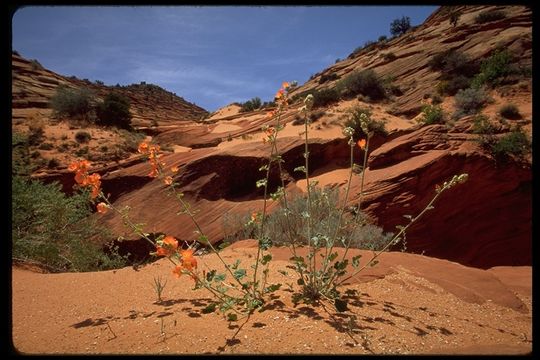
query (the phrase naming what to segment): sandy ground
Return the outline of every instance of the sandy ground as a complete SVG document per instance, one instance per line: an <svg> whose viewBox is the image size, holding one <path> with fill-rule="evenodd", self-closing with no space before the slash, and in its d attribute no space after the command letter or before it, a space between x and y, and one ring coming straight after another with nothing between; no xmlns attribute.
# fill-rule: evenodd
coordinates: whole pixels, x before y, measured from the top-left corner
<svg viewBox="0 0 540 360"><path fill-rule="evenodd" d="M187 275L177 279L171 275L172 266L165 258L136 270L130 267L117 270L94 273L41 274L18 266L13 266L12 337L15 348L23 354L340 354L524 354L532 351L532 315L531 268L497 268L487 271L468 268L455 263L411 254L389 253L383 255L378 265L365 271L342 289L354 292L348 299L348 311L338 314L329 303L294 306L291 300L292 290L296 290L295 278L287 267L288 248L272 249L275 258L270 264L270 283L283 283L282 288L269 298L263 311L231 323L218 313L205 314L201 311L213 299L205 289L192 290L193 281ZM227 263L239 258L247 268L257 251L252 242L247 241L234 244L221 253ZM215 255L198 256L199 269L220 268ZM159 303L152 286L153 278L158 276L168 281ZM283 276L278 270L288 270L289 276Z"/></svg>

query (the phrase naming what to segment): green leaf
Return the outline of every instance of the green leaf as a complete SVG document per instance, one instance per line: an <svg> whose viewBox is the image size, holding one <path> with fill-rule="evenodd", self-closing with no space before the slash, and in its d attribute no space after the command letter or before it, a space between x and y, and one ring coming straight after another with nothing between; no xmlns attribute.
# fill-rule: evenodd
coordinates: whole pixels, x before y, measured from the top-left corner
<svg viewBox="0 0 540 360"><path fill-rule="evenodd" d="M264 236L259 239L259 247L263 250L267 250L272 246L272 242L270 238L266 236Z"/></svg>
<svg viewBox="0 0 540 360"><path fill-rule="evenodd" d="M262 257L261 263L262 265L266 265L272 258L272 255L268 254Z"/></svg>
<svg viewBox="0 0 540 360"><path fill-rule="evenodd" d="M239 280L246 276L246 270L244 269L236 269L233 274L235 278L235 279Z"/></svg>
<svg viewBox="0 0 540 360"><path fill-rule="evenodd" d="M265 171L268 170L268 165L264 165L262 166L257 170L261 171Z"/></svg>
<svg viewBox="0 0 540 360"><path fill-rule="evenodd" d="M303 278L299 278L297 281L297 284L301 286L303 286L305 283Z"/></svg>
<svg viewBox="0 0 540 360"><path fill-rule="evenodd" d="M288 276L288 272L283 270L278 270L278 274L279 273L285 276Z"/></svg>
<svg viewBox="0 0 540 360"><path fill-rule="evenodd" d="M215 269L210 271L206 274L206 280L209 282L211 282L214 278L216 274L217 271Z"/></svg>
<svg viewBox="0 0 540 360"><path fill-rule="evenodd" d="M328 261L331 262L335 260L338 256L338 253L336 252L333 253L328 256Z"/></svg>
<svg viewBox="0 0 540 360"><path fill-rule="evenodd" d="M378 260L374 260L374 261L370 263L370 267L372 267L378 264L380 262Z"/></svg>
<svg viewBox="0 0 540 360"><path fill-rule="evenodd" d="M206 235L200 234L198 238L199 239L197 240L203 244L208 244L209 242L208 237Z"/></svg>
<svg viewBox="0 0 540 360"><path fill-rule="evenodd" d="M231 268L234 270L236 270L238 267L240 263L240 261L238 258L232 266L231 264Z"/></svg>
<svg viewBox="0 0 540 360"><path fill-rule="evenodd" d="M261 180L257 180L256 185L257 188L264 187L267 185L267 180L265 179L259 179Z"/></svg>
<svg viewBox="0 0 540 360"><path fill-rule="evenodd" d="M281 284L277 283L279 284L273 284L265 288L265 292L267 293L271 293L277 291L281 286Z"/></svg>
<svg viewBox="0 0 540 360"><path fill-rule="evenodd" d="M336 262L334 265L334 268L337 270L342 270L346 269L346 268L348 264L348 260L346 258L345 260Z"/></svg>
<svg viewBox="0 0 540 360"><path fill-rule="evenodd" d="M349 310L347 306L347 301L345 300L340 299L336 298L334 301L334 303L335 307L338 312L344 312L348 310Z"/></svg>
<svg viewBox="0 0 540 360"><path fill-rule="evenodd" d="M295 168L294 167L294 172L298 172L296 171L306 173L306 169L305 166L300 166Z"/></svg>
<svg viewBox="0 0 540 360"><path fill-rule="evenodd" d="M226 276L225 274L216 274L214 277L214 281L217 282L221 282L225 280Z"/></svg>
<svg viewBox="0 0 540 360"><path fill-rule="evenodd" d="M363 255L357 255L352 258L352 265L354 268L358 268L359 264L359 261L362 256Z"/></svg>
<svg viewBox="0 0 540 360"><path fill-rule="evenodd" d="M233 322L233 321L237 321L238 318L236 314L232 313L228 313L227 316L227 320Z"/></svg>
<svg viewBox="0 0 540 360"><path fill-rule="evenodd" d="M226 241L222 242L222 243L218 245L218 249L221 250L222 250L227 247L232 243Z"/></svg>
<svg viewBox="0 0 540 360"><path fill-rule="evenodd" d="M216 309L216 303L211 303L202 310L203 311L201 312L205 314L214 312Z"/></svg>

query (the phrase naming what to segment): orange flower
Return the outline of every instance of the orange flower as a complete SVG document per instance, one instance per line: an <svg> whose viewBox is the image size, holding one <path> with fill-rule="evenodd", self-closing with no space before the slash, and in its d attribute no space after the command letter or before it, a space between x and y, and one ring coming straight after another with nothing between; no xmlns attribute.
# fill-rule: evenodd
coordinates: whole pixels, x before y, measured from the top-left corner
<svg viewBox="0 0 540 360"><path fill-rule="evenodd" d="M271 118L271 117L275 116L276 113L274 109L273 111L269 111L267 114L267 117Z"/></svg>
<svg viewBox="0 0 540 360"><path fill-rule="evenodd" d="M182 266L187 270L192 271L193 268L197 268L197 262L196 260L193 256L193 251L192 249L188 249L186 250L182 250L181 249L180 254L182 258Z"/></svg>
<svg viewBox="0 0 540 360"><path fill-rule="evenodd" d="M359 147L363 150L365 149L366 145L366 140L364 139L360 139L357 143Z"/></svg>
<svg viewBox="0 0 540 360"><path fill-rule="evenodd" d="M182 274L182 269L183 269L182 265L177 265L172 272L173 272L174 275L179 279Z"/></svg>
<svg viewBox="0 0 540 360"><path fill-rule="evenodd" d="M154 178L158 176L159 175L158 170L156 167L153 167L151 171L148 175L149 177L153 177Z"/></svg>
<svg viewBox="0 0 540 360"><path fill-rule="evenodd" d="M138 148L138 152L143 154L148 153L148 150L149 146L148 142L145 141L140 144L139 144Z"/></svg>
<svg viewBox="0 0 540 360"><path fill-rule="evenodd" d="M279 89L275 95L275 99L277 100L281 99L284 95L284 91L283 89Z"/></svg>
<svg viewBox="0 0 540 360"><path fill-rule="evenodd" d="M169 252L164 248L160 246L157 246L156 249L156 255L159 256L168 256L169 254Z"/></svg>
<svg viewBox="0 0 540 360"><path fill-rule="evenodd" d="M285 89L286 89L291 85L287 82L283 82L282 84L282 88Z"/></svg>
<svg viewBox="0 0 540 360"><path fill-rule="evenodd" d="M167 185L171 185L173 182L173 178L170 176L166 176L164 179L164 183Z"/></svg>
<svg viewBox="0 0 540 360"><path fill-rule="evenodd" d="M179 167L177 166L173 166L172 168L171 166L171 170L173 173L177 173L179 171Z"/></svg>
<svg viewBox="0 0 540 360"><path fill-rule="evenodd" d="M97 212L100 213L104 214L105 213L108 211L108 205L106 203L102 202L101 202L97 204Z"/></svg>
<svg viewBox="0 0 540 360"><path fill-rule="evenodd" d="M169 248L173 248L171 249L176 250L178 247L178 242L174 237L170 236L166 236L163 240L163 244L167 246Z"/></svg>
<svg viewBox="0 0 540 360"><path fill-rule="evenodd" d="M251 221L254 222L257 220L258 214L257 212L253 212L251 215Z"/></svg>

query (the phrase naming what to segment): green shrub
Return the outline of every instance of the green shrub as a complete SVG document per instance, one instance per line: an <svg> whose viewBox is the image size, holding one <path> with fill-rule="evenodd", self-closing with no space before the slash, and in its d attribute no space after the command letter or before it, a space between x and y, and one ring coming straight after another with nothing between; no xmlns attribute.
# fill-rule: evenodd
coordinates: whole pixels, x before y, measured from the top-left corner
<svg viewBox="0 0 540 360"><path fill-rule="evenodd" d="M456 110L453 116L456 119L466 115L474 114L480 111L490 100L489 96L483 88L467 88L469 89L459 90L455 97L455 106Z"/></svg>
<svg viewBox="0 0 540 360"><path fill-rule="evenodd" d="M487 10L481 13L475 17L475 23L480 24L489 22L499 20L506 18L506 13L503 11L493 9L495 10Z"/></svg>
<svg viewBox="0 0 540 360"><path fill-rule="evenodd" d="M91 134L85 131L78 131L75 135L75 140L79 143L87 143L92 139Z"/></svg>
<svg viewBox="0 0 540 360"><path fill-rule="evenodd" d="M63 116L78 119L88 119L92 110L92 93L87 89L73 89L62 86L59 86L56 91L55 95L51 99L51 106L56 116Z"/></svg>
<svg viewBox="0 0 540 360"><path fill-rule="evenodd" d="M326 88L318 90L313 92L314 102L313 106L316 108L326 106L334 103L340 100L340 96L338 91L334 88Z"/></svg>
<svg viewBox="0 0 540 360"><path fill-rule="evenodd" d="M16 175L12 180L12 253L14 258L29 260L41 263L56 271L91 271L115 268L125 266L125 261L117 256L109 257L104 254L98 246L93 244L89 239L94 236L105 236L106 232L104 228L98 226L88 217L92 212L89 206L87 193L79 193L68 198L61 190L61 186L57 183L45 185L35 180L27 180Z"/></svg>
<svg viewBox="0 0 540 360"><path fill-rule="evenodd" d="M323 74L320 78L319 80L319 84L322 84L326 82L335 80L339 79L339 76L335 73L331 73L329 74Z"/></svg>
<svg viewBox="0 0 540 360"><path fill-rule="evenodd" d="M421 120L424 124L429 125L438 123L442 123L444 120L444 113L441 107L437 105L425 105L422 109L422 118Z"/></svg>
<svg viewBox="0 0 540 360"><path fill-rule="evenodd" d="M55 146L51 143L43 143L38 146L38 149L43 150L52 150L54 147Z"/></svg>
<svg viewBox="0 0 540 360"><path fill-rule="evenodd" d="M32 171L30 160L30 154L28 138L27 134L16 132L12 132L12 149L11 153L12 161L12 175L29 175Z"/></svg>
<svg viewBox="0 0 540 360"><path fill-rule="evenodd" d="M338 83L338 87L341 91L342 95L349 98L359 94L369 97L371 100L376 101L384 99L386 96L386 90L382 81L372 69L368 69L360 71L354 71Z"/></svg>
<svg viewBox="0 0 540 360"><path fill-rule="evenodd" d="M383 54L383 58L384 60L389 62L393 61L397 58L395 54L391 52Z"/></svg>
<svg viewBox="0 0 540 360"><path fill-rule="evenodd" d="M98 105L96 110L98 123L108 126L113 126L124 129L129 129L131 126L130 101L127 97L117 93L112 92L107 94L103 102Z"/></svg>
<svg viewBox="0 0 540 360"><path fill-rule="evenodd" d="M479 66L477 62L469 59L467 55L459 51L452 49L435 54L428 62L428 65L432 70L441 72L441 78L444 80L451 80L456 76L466 77L469 78L475 76L479 70Z"/></svg>
<svg viewBox="0 0 540 360"><path fill-rule="evenodd" d="M248 112L257 110L260 108L261 108L262 103L260 98L259 97L255 97L250 100L249 100L242 104L240 111L241 112Z"/></svg>
<svg viewBox="0 0 540 360"><path fill-rule="evenodd" d="M448 80L442 80L437 86L437 92L442 96L454 96L459 90L468 88L471 84L471 79L465 76L457 75Z"/></svg>
<svg viewBox="0 0 540 360"><path fill-rule="evenodd" d="M362 138L366 139L366 134L362 128L361 123L362 115L366 115L367 123L367 128L368 132L372 132L384 136L388 134L383 121L378 121L371 118L372 113L369 109L361 107L357 105L352 107L348 109L347 113L348 117L344 124L345 127L349 127L354 130L353 137L354 141L358 141Z"/></svg>
<svg viewBox="0 0 540 360"><path fill-rule="evenodd" d="M502 136L495 142L491 146L491 151L494 157L499 160L505 160L512 156L519 158L524 157L530 150L530 143L526 135L521 128L517 128L511 132Z"/></svg>
<svg viewBox="0 0 540 360"><path fill-rule="evenodd" d="M272 238L273 244L278 245L291 245L291 236L299 244L307 245L306 220L303 214L307 213L307 196L297 195L288 199L286 207L282 200L279 209L268 215L265 233ZM347 220L341 226L337 237L351 239L351 247L374 250L381 250L392 237L391 233L384 234L381 228L369 223L366 216L361 212L351 210ZM312 234L328 234L330 229L335 229L338 223L340 214L339 201L339 189L330 189L313 187L311 194L311 216L313 220ZM249 221L250 215L239 215L225 214L223 220L224 240L229 243L242 239L257 238L258 225Z"/></svg>
<svg viewBox="0 0 540 360"><path fill-rule="evenodd" d="M507 119L514 120L521 119L521 115L516 105L512 104L507 104L502 106L499 110L499 114L503 117Z"/></svg>
<svg viewBox="0 0 540 360"><path fill-rule="evenodd" d="M42 65L38 60L34 59L32 59L31 61L30 59L30 64L32 71L44 70L42 69L44 69Z"/></svg>
<svg viewBox="0 0 540 360"><path fill-rule="evenodd" d="M433 96L432 94L431 101L432 105L437 105L442 103L443 101L443 99L438 94L434 94Z"/></svg>
<svg viewBox="0 0 540 360"><path fill-rule="evenodd" d="M379 35L378 42L385 42L387 40L387 36L385 35L381 35L380 37Z"/></svg>
<svg viewBox="0 0 540 360"><path fill-rule="evenodd" d="M48 161L47 166L47 167L51 169L56 168L59 166L60 166L60 162L55 158L52 158Z"/></svg>
<svg viewBox="0 0 540 360"><path fill-rule="evenodd" d="M28 145L34 146L38 145L42 142L44 134L44 130L42 125L40 124L31 124L29 127L29 132L27 138Z"/></svg>
<svg viewBox="0 0 540 360"><path fill-rule="evenodd" d="M120 131L120 135L124 141L120 146L119 144L119 149L123 152L131 152L129 153L137 152L139 144L143 141L145 137L144 133L135 132L122 129Z"/></svg>
<svg viewBox="0 0 540 360"><path fill-rule="evenodd" d="M498 85L502 83L504 78L512 74L515 70L512 68L513 56L508 50L500 50L494 52L487 60L483 61L480 68L480 72L473 80L472 86L477 87L486 84L492 86Z"/></svg>
<svg viewBox="0 0 540 360"><path fill-rule="evenodd" d="M455 28L462 14L459 10L453 9L452 9L449 16L449 20L450 24Z"/></svg>
<svg viewBox="0 0 540 360"><path fill-rule="evenodd" d="M391 22L390 27L390 33L394 36L399 36L405 34L411 28L410 19L409 17L403 16L403 17L395 19Z"/></svg>

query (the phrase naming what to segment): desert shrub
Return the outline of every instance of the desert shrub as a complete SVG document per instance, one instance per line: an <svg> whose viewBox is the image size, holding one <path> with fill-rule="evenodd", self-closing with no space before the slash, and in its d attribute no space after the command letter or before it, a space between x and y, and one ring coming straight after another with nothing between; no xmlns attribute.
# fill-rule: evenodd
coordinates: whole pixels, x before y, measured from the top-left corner
<svg viewBox="0 0 540 360"><path fill-rule="evenodd" d="M387 40L387 36L385 35L381 35L380 37L379 35L378 42L385 42Z"/></svg>
<svg viewBox="0 0 540 360"><path fill-rule="evenodd" d="M371 68L366 70L358 71L354 71L339 82L338 87L341 91L342 95L349 98L359 94L369 97L371 100L376 101L384 99L386 96L386 91L383 82Z"/></svg>
<svg viewBox="0 0 540 360"><path fill-rule="evenodd" d="M391 22L390 27L390 33L394 36L400 36L404 34L411 29L410 18L405 16L403 16L403 17L395 19Z"/></svg>
<svg viewBox="0 0 540 360"><path fill-rule="evenodd" d="M506 18L506 14L504 11L500 10L492 9L494 10L488 10L484 11L476 16L474 20L475 20L475 23L480 24L489 22L499 20Z"/></svg>
<svg viewBox="0 0 540 360"><path fill-rule="evenodd" d="M497 50L489 58L482 62L480 69L480 73L476 75L471 86L478 87L485 84L491 86L495 86L504 82L504 78L514 73L515 69L512 67L513 57L509 51L505 50Z"/></svg>
<svg viewBox="0 0 540 360"><path fill-rule="evenodd" d="M460 11L456 9L452 9L449 15L449 20L450 24L454 27L456 27L459 20L462 14L461 11Z"/></svg>
<svg viewBox="0 0 540 360"><path fill-rule="evenodd" d="M128 97L112 92L105 96L104 101L98 104L96 109L97 121L100 124L108 126L113 126L124 129L128 129L131 128L131 123L130 102Z"/></svg>
<svg viewBox="0 0 540 360"><path fill-rule="evenodd" d="M441 107L437 105L425 105L422 109L422 115L421 120L425 125L429 125L438 123L442 123L444 120L444 113Z"/></svg>
<svg viewBox="0 0 540 360"><path fill-rule="evenodd" d="M437 105L442 103L443 101L443 99L437 94L433 94L431 98L431 104L433 105Z"/></svg>
<svg viewBox="0 0 540 360"><path fill-rule="evenodd" d="M521 119L521 115L516 105L512 104L507 104L502 106L499 110L499 114L503 117L507 119L514 120Z"/></svg>
<svg viewBox="0 0 540 360"><path fill-rule="evenodd" d="M42 70L44 69L42 65L38 60L34 59L32 59L31 61L30 59L30 64L32 71Z"/></svg>
<svg viewBox="0 0 540 360"><path fill-rule="evenodd" d="M11 142L12 174L13 176L18 175L29 175L32 170L30 159L31 158L30 153L28 137L26 134L17 132L12 132Z"/></svg>
<svg viewBox="0 0 540 360"><path fill-rule="evenodd" d="M383 54L383 58L384 60L389 62L393 61L397 58L395 54L391 52Z"/></svg>
<svg viewBox="0 0 540 360"><path fill-rule="evenodd" d="M509 133L506 134L497 139L498 140L491 144L491 151L494 157L499 160L505 160L511 157L523 158L530 150L530 143L526 135L521 128L518 127Z"/></svg>
<svg viewBox="0 0 540 360"><path fill-rule="evenodd" d="M339 92L334 88L322 88L324 89L317 90L313 92L314 102L314 107L316 108L326 106L332 104L340 100Z"/></svg>
<svg viewBox="0 0 540 360"><path fill-rule="evenodd" d="M147 136L143 133L125 130L126 129L122 129L118 132L123 139L123 143L119 144L119 149L123 152L128 152L130 153L137 152L139 143Z"/></svg>
<svg viewBox="0 0 540 360"><path fill-rule="evenodd" d="M335 80L339 79L339 76L335 73L331 73L329 74L323 74L320 78L319 80L319 84L322 84L326 82Z"/></svg>
<svg viewBox="0 0 540 360"><path fill-rule="evenodd" d="M36 180L28 180L16 175L12 180L12 249L14 258L23 259L37 262L45 265L50 269L56 271L91 271L114 268L125 266L125 262L120 258L114 256L110 258L103 253L100 248L88 240L93 236L105 236L106 232L104 228L98 226L88 217L92 212L89 205L87 193L78 193L70 197L66 196L61 190L61 186L56 183L46 185Z"/></svg>
<svg viewBox="0 0 540 360"><path fill-rule="evenodd" d="M92 139L91 134L85 131L78 131L75 135L75 140L79 143L87 143Z"/></svg>
<svg viewBox="0 0 540 360"><path fill-rule="evenodd" d="M76 156L81 157L85 157L87 154L88 156L89 148L88 146L84 146L84 147L77 149L74 153Z"/></svg>
<svg viewBox="0 0 540 360"><path fill-rule="evenodd" d="M459 90L468 88L471 84L471 79L465 76L460 75L456 75L448 80L443 80L439 82L436 89L439 95L444 96L454 96Z"/></svg>
<svg viewBox="0 0 540 360"><path fill-rule="evenodd" d="M57 158L52 158L48 160L47 167L51 169L56 168L61 165Z"/></svg>
<svg viewBox="0 0 540 360"><path fill-rule="evenodd" d="M56 116L63 116L78 119L88 119L92 110L92 93L87 89L73 89L62 86L59 86L51 100L50 104Z"/></svg>
<svg viewBox="0 0 540 360"><path fill-rule="evenodd" d="M467 55L462 52L452 49L438 53L428 61L428 66L433 70L440 71L442 75L441 78L445 80L451 80L456 76L468 77L469 78L474 76L479 70L479 66L476 61L469 59Z"/></svg>
<svg viewBox="0 0 540 360"><path fill-rule="evenodd" d="M240 112L246 112L258 110L260 108L261 108L262 103L260 98L259 97L255 97L243 103L241 107Z"/></svg>
<svg viewBox="0 0 540 360"><path fill-rule="evenodd" d="M44 130L42 125L40 124L32 124L29 126L29 130L27 140L29 145L34 146L39 145L43 139L44 134Z"/></svg>
<svg viewBox="0 0 540 360"><path fill-rule="evenodd" d="M317 121L323 116L324 116L325 112L324 110L314 110L308 115L309 123L313 123ZM305 117L304 117L300 115L296 115L294 120L291 125L304 125L305 121Z"/></svg>
<svg viewBox="0 0 540 360"><path fill-rule="evenodd" d="M371 110L357 106L353 106L347 110L347 119L344 124L345 127L353 128L353 140L357 141L368 136L362 127L362 121L363 115L367 127L367 131L384 136L388 135L384 122L372 119L371 116L372 115Z"/></svg>
<svg viewBox="0 0 540 360"><path fill-rule="evenodd" d="M290 245L291 238L299 244L308 245L307 224L307 219L304 215L308 210L308 204L306 195L290 197L286 205L281 201L281 207L269 215L265 236L271 236L275 245ZM331 236L329 229L336 229L340 220L339 189L330 189L314 187L311 192L311 205L310 212L312 223L311 234L317 234ZM354 212L354 216L350 214L345 222L340 225L337 237L350 239L352 247L375 250L381 250L393 234L384 234L381 228L369 223L366 216L361 212ZM253 227L251 235L256 235L257 227Z"/></svg>
<svg viewBox="0 0 540 360"><path fill-rule="evenodd" d="M459 118L463 116L468 115L474 114L480 111L491 99L483 88L469 88L467 89L463 89L458 91L455 97L455 106L456 110L453 116L455 118Z"/></svg>
<svg viewBox="0 0 540 360"><path fill-rule="evenodd" d="M43 150L51 150L55 147L54 146L52 143L48 143L47 142L40 144L38 147L38 149Z"/></svg>

